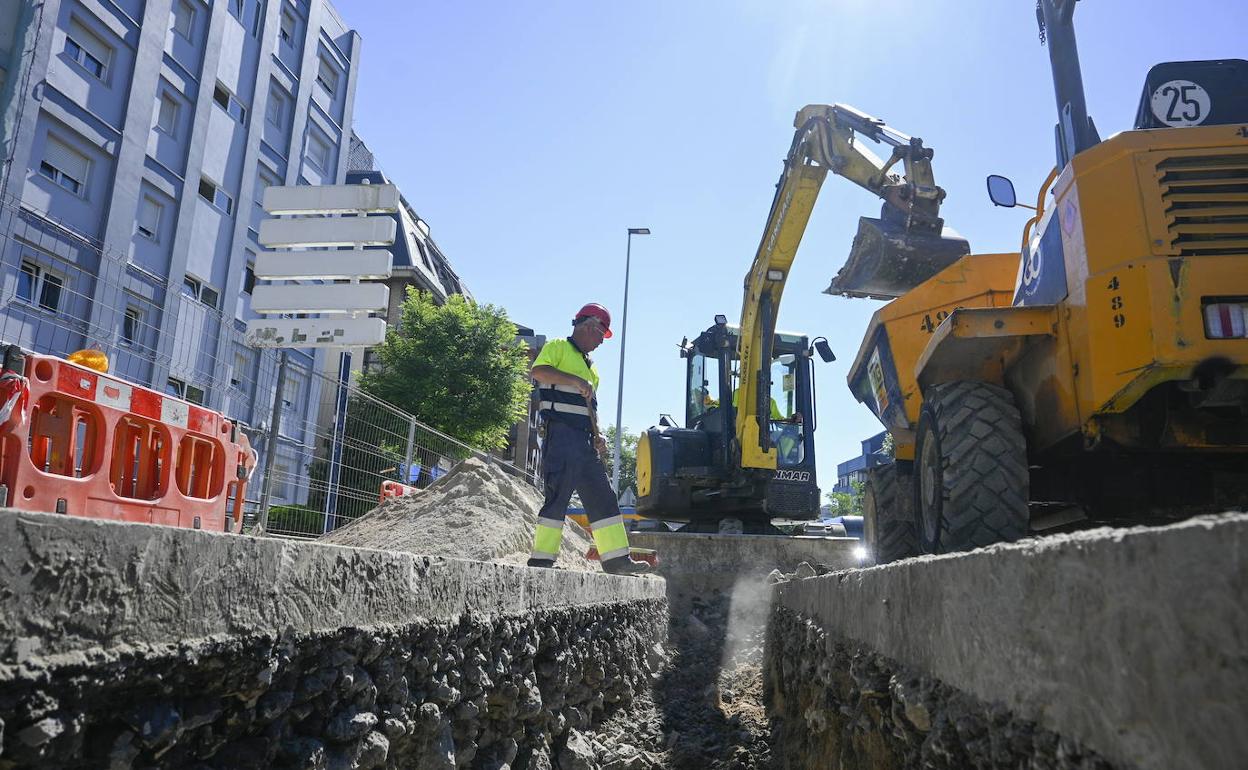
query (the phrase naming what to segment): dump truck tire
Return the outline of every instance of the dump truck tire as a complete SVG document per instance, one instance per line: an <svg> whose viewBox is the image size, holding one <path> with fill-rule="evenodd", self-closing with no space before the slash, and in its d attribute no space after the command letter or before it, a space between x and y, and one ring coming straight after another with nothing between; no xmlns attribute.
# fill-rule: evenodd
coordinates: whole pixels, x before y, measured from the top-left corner
<svg viewBox="0 0 1248 770"><path fill-rule="evenodd" d="M919 555L920 551L913 512L912 473L903 473L897 462L868 469L863 501L864 517L864 536L877 565Z"/></svg>
<svg viewBox="0 0 1248 770"><path fill-rule="evenodd" d="M920 548L929 553L955 552L1019 539L1028 533L1029 470L1020 414L1011 393L1002 387L979 382L957 382L932 387L925 395L917 435L914 490L915 521Z"/></svg>

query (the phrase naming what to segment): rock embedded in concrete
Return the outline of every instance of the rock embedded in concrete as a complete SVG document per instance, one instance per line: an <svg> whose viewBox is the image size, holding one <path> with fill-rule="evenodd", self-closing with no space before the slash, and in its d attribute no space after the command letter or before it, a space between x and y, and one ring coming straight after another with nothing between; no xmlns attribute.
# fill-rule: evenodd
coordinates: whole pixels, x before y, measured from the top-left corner
<svg viewBox="0 0 1248 770"><path fill-rule="evenodd" d="M787 768L825 768L829 757L837 757L841 770L917 767L957 770L974 767L1021 767L1108 770L1115 766L1093 750L1061 737L997 704L986 703L851 642L828 635L818 625L781 606L775 610L768 631L768 650L764 673L766 705L772 720L771 744L781 765Z"/></svg>
<svg viewBox="0 0 1248 770"><path fill-rule="evenodd" d="M1243 714L1248 713L1248 607L1243 598L1248 579L1248 513L1193 518L1170 526L1091 530L990 547L969 553L911 559L884 566L774 585L778 617L768 638L767 669L772 708L786 732L776 735L776 745L796 750L806 744L798 733L827 724L820 734L840 734L840 742L810 749L807 759L823 751L855 752L887 767L888 757L934 762L941 751L981 764L997 754L1037 766L1209 767L1238 767L1248 750Z"/></svg>

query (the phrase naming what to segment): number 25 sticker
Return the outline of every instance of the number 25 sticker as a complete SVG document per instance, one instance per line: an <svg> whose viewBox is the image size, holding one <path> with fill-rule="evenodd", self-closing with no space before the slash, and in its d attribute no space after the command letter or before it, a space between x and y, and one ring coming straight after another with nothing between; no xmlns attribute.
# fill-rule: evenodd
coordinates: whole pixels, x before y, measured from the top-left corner
<svg viewBox="0 0 1248 770"><path fill-rule="evenodd" d="M1151 98L1151 109L1156 118L1171 127L1182 127L1199 125L1207 119L1211 109L1211 100L1208 93L1202 86L1187 80L1171 80L1161 85L1153 91Z"/></svg>

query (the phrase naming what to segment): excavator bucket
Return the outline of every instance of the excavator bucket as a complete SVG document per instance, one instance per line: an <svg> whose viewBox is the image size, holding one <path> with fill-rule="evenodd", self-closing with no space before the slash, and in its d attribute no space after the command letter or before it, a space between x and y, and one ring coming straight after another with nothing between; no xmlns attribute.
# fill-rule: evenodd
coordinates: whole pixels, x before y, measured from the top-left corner
<svg viewBox="0 0 1248 770"><path fill-rule="evenodd" d="M848 258L825 292L829 294L880 299L891 299L903 295L970 252L968 241L947 227L940 235L910 232L901 224L874 218L860 217L858 230Z"/></svg>

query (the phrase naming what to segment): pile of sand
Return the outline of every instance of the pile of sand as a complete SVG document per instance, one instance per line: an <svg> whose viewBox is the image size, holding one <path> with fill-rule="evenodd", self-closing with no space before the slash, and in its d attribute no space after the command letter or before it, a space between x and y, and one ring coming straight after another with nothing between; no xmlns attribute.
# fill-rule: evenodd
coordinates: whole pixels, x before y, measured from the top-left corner
<svg viewBox="0 0 1248 770"><path fill-rule="evenodd" d="M403 497L393 498L351 523L323 537L321 541L340 545L399 551L475 560L522 564L528 559L542 497L537 490L489 462L470 457L424 490ZM575 570L596 570L599 566L583 557L592 542L588 534L571 520L566 520L558 567Z"/></svg>

